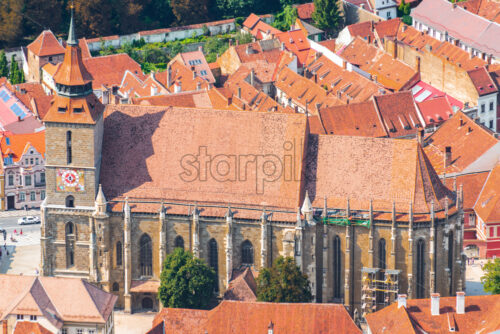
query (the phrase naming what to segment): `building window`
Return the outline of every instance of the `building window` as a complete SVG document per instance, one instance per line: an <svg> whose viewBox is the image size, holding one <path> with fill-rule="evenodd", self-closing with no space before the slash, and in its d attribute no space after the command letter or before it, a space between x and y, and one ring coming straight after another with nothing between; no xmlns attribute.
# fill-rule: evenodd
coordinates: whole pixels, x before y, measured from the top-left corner
<svg viewBox="0 0 500 334"><path fill-rule="evenodd" d="M77 329L77 334L83 334L83 329Z"/></svg>
<svg viewBox="0 0 500 334"><path fill-rule="evenodd" d="M33 165L34 163L34 159L32 158L30 158L30 164Z"/></svg>
<svg viewBox="0 0 500 334"><path fill-rule="evenodd" d="M67 164L71 164L72 162L72 135L71 131L67 131L66 135L66 139L67 157Z"/></svg>
<svg viewBox="0 0 500 334"><path fill-rule="evenodd" d="M425 298L425 242L423 239L419 239L417 243L417 257L416 280L416 298Z"/></svg>
<svg viewBox="0 0 500 334"><path fill-rule="evenodd" d="M30 315L30 321L36 321L37 320L37 316L35 315Z"/></svg>
<svg viewBox="0 0 500 334"><path fill-rule="evenodd" d="M74 233L74 226L72 222L68 222L66 225L65 232L66 230L66 236L71 235L75 234Z"/></svg>
<svg viewBox="0 0 500 334"><path fill-rule="evenodd" d="M217 277L218 277L218 248L216 240L212 238L209 242L209 263L210 267L212 267L215 272ZM218 291L218 284L216 284L216 291Z"/></svg>
<svg viewBox="0 0 500 334"><path fill-rule="evenodd" d="M151 298L147 297L146 297L142 299L142 308L145 310L149 310L153 308L153 302Z"/></svg>
<svg viewBox="0 0 500 334"><path fill-rule="evenodd" d="M481 113L484 113L485 111L485 106L483 103L481 106Z"/></svg>
<svg viewBox="0 0 500 334"><path fill-rule="evenodd" d="M45 190L41 190L41 192L40 199L43 200L45 199Z"/></svg>
<svg viewBox="0 0 500 334"><path fill-rule="evenodd" d="M24 192L20 192L19 195L19 200L20 202L24 202L25 200L25 194Z"/></svg>
<svg viewBox="0 0 500 334"><path fill-rule="evenodd" d="M116 264L117 266L121 266L122 264L122 245L121 241L118 241L116 244Z"/></svg>
<svg viewBox="0 0 500 334"><path fill-rule="evenodd" d="M254 263L254 252L252 243L248 240L246 240L242 243L241 250L241 263L244 265L253 265Z"/></svg>
<svg viewBox="0 0 500 334"><path fill-rule="evenodd" d="M494 237L494 231L495 231L494 227L490 227L489 232L489 237Z"/></svg>
<svg viewBox="0 0 500 334"><path fill-rule="evenodd" d="M341 263L341 241L338 235L333 238L333 298L341 298L341 293L342 279L341 272L342 268Z"/></svg>
<svg viewBox="0 0 500 334"><path fill-rule="evenodd" d="M494 102L490 102L489 109L490 111L494 110Z"/></svg>
<svg viewBox="0 0 500 334"><path fill-rule="evenodd" d="M40 175L40 183L45 184L45 172L41 172Z"/></svg>
<svg viewBox="0 0 500 334"><path fill-rule="evenodd" d="M68 332L66 328L63 328L61 334L68 334Z"/></svg>
<svg viewBox="0 0 500 334"><path fill-rule="evenodd" d="M453 231L450 231L448 235L448 267L450 270L451 279L451 283L449 287L449 295L451 296L453 292L452 288L453 284L453 258L454 244Z"/></svg>
<svg viewBox="0 0 500 334"><path fill-rule="evenodd" d="M13 174L9 174L8 178L8 182L9 186L13 186L14 184L14 176Z"/></svg>
<svg viewBox="0 0 500 334"><path fill-rule="evenodd" d="M24 319L24 315L18 314L17 315L17 320L23 320Z"/></svg>
<svg viewBox="0 0 500 334"><path fill-rule="evenodd" d="M91 329L89 329L88 332L88 334L95 334L95 330Z"/></svg>
<svg viewBox="0 0 500 334"><path fill-rule="evenodd" d="M27 157L25 160L25 165L28 165L29 164L29 160Z"/></svg>
<svg viewBox="0 0 500 334"><path fill-rule="evenodd" d="M35 158L35 164L38 165L39 165L39 158Z"/></svg>
<svg viewBox="0 0 500 334"><path fill-rule="evenodd" d="M31 175L25 175L25 186L31 186Z"/></svg>
<svg viewBox="0 0 500 334"><path fill-rule="evenodd" d="M112 291L117 292L119 291L119 283L115 282L114 282L112 286Z"/></svg>
<svg viewBox="0 0 500 334"><path fill-rule="evenodd" d="M490 120L489 123L489 128L492 129L493 129L494 125L494 124L493 120Z"/></svg>
<svg viewBox="0 0 500 334"><path fill-rule="evenodd" d="M74 206L74 197L70 195L66 197L66 202L65 200L66 207L68 207L73 208Z"/></svg>
<svg viewBox="0 0 500 334"><path fill-rule="evenodd" d="M152 243L151 239L148 234L143 234L140 240L140 259L141 275L144 276L152 276Z"/></svg>
<svg viewBox="0 0 500 334"><path fill-rule="evenodd" d="M184 249L184 241L182 237L183 236L177 236L175 239L174 244L174 248L180 248Z"/></svg>
<svg viewBox="0 0 500 334"><path fill-rule="evenodd" d="M34 191L33 190L30 194L30 201L35 201L36 199L36 195Z"/></svg>

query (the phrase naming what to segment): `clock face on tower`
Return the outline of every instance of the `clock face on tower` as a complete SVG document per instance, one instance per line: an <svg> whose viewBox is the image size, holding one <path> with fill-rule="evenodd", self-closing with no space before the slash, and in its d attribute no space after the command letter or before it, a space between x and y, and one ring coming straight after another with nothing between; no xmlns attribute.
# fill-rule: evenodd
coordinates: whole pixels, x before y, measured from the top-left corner
<svg viewBox="0 0 500 334"><path fill-rule="evenodd" d="M57 171L56 183L57 191L62 192L85 192L84 179L84 171L77 169L70 169L59 168Z"/></svg>

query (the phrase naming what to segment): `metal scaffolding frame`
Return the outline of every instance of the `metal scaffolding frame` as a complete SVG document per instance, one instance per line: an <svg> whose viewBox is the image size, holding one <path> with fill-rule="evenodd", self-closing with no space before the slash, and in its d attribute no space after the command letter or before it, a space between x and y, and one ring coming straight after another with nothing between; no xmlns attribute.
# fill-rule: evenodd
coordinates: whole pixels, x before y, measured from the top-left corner
<svg viewBox="0 0 500 334"><path fill-rule="evenodd" d="M374 312L382 308L387 306L396 299L399 292L399 276L401 272L400 270L373 268L362 267L362 295L361 299L362 305L362 318L366 317L366 314ZM377 304L377 292L383 293L383 302ZM379 273L383 273L385 279L381 280L377 278Z"/></svg>

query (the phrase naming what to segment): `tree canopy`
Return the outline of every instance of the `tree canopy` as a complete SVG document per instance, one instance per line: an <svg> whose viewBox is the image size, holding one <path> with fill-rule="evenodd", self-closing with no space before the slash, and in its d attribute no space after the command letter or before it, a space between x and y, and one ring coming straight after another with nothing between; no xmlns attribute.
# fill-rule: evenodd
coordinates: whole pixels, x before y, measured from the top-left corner
<svg viewBox="0 0 500 334"><path fill-rule="evenodd" d="M484 291L489 292L493 294L500 294L500 258L496 258L496 259L488 261L483 267L485 275L481 277L481 280L484 285Z"/></svg>
<svg viewBox="0 0 500 334"><path fill-rule="evenodd" d="M158 292L159 298L165 307L180 308L207 309L215 289L217 280L216 273L203 260L196 258L190 253L181 248L176 248L173 253L167 255L163 264L163 269L161 273L161 278L160 287Z"/></svg>
<svg viewBox="0 0 500 334"><path fill-rule="evenodd" d="M257 297L259 301L272 302L310 302L312 298L310 283L306 274L303 274L292 257L280 257L276 259L271 268L265 268L261 270L257 279Z"/></svg>
<svg viewBox="0 0 500 334"><path fill-rule="evenodd" d="M277 14L273 23L273 26L279 30L283 31L287 31L291 28L289 27L294 24L297 18L297 9L291 6L292 5L287 5L283 10L283 11Z"/></svg>
<svg viewBox="0 0 500 334"><path fill-rule="evenodd" d="M3 77L7 77L9 72L7 59L6 55L4 51L0 51L0 78Z"/></svg>
<svg viewBox="0 0 500 334"><path fill-rule="evenodd" d="M344 24L344 20L340 9L338 5L337 0L314 0L315 10L312 15L312 17L318 28L324 30L328 35L333 35L339 32L342 28Z"/></svg>

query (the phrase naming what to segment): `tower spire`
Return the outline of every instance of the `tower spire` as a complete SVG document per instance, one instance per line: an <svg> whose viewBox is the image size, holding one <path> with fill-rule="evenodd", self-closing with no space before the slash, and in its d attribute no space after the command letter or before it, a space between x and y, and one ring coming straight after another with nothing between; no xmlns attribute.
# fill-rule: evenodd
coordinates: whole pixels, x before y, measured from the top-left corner
<svg viewBox="0 0 500 334"><path fill-rule="evenodd" d="M74 5L72 1L71 8L71 18L69 31L68 35L67 44L70 45L74 46L78 45L78 41L77 41L75 32L74 27Z"/></svg>

